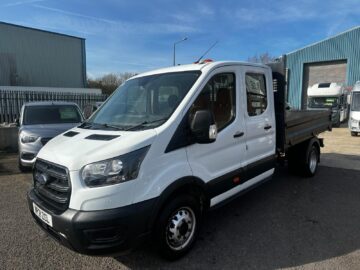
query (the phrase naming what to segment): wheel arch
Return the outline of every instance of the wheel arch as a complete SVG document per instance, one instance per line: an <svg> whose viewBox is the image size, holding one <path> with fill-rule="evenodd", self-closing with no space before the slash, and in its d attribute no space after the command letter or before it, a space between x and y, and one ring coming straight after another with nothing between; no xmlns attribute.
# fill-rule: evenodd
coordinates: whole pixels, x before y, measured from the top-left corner
<svg viewBox="0 0 360 270"><path fill-rule="evenodd" d="M205 182L199 178L192 176L183 177L178 179L172 183L166 188L162 192L159 197L154 207L152 217L149 222L149 227L153 228L159 215L166 204L171 199L178 194L187 194L198 195L201 201L203 209L207 209L210 205L210 201L206 187Z"/></svg>

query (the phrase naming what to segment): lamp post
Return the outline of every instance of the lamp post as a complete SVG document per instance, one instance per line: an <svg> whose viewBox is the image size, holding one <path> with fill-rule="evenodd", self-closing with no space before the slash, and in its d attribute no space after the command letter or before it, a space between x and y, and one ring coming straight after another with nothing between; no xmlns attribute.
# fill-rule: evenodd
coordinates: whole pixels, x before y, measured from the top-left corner
<svg viewBox="0 0 360 270"><path fill-rule="evenodd" d="M176 62L175 64L176 52L176 46L177 44L187 40L189 38L185 37L184 38L178 41L173 44L173 66L175 66Z"/></svg>

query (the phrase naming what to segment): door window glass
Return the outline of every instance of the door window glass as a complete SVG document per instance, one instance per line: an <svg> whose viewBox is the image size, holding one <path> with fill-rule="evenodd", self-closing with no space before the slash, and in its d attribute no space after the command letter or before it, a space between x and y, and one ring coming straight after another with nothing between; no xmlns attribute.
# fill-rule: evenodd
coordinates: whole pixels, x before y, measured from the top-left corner
<svg viewBox="0 0 360 270"><path fill-rule="evenodd" d="M223 73L216 75L210 79L192 106L190 114L194 114L197 110L209 110L213 112L216 124L217 124L218 130L220 130L224 128L232 122L235 118L236 107L235 98L236 94L235 85L235 75L232 73Z"/></svg>
<svg viewBox="0 0 360 270"><path fill-rule="evenodd" d="M267 101L266 80L264 74L250 73L246 73L245 78L246 85L247 101L247 110L249 116L255 116L260 115L266 110L267 106Z"/></svg>

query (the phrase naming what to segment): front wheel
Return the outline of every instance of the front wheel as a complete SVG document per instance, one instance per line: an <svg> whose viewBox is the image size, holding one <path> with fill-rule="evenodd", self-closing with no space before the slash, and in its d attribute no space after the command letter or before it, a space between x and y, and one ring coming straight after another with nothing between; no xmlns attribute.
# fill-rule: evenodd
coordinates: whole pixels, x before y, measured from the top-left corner
<svg viewBox="0 0 360 270"><path fill-rule="evenodd" d="M159 249L160 254L165 258L170 260L174 260L179 258L186 254L193 246L197 238L201 220L201 211L200 202L193 196L185 194L184 195L180 195L168 203L162 211L159 217L156 228L156 239Z"/></svg>
<svg viewBox="0 0 360 270"><path fill-rule="evenodd" d="M351 131L351 136L357 136L359 134L356 132Z"/></svg>

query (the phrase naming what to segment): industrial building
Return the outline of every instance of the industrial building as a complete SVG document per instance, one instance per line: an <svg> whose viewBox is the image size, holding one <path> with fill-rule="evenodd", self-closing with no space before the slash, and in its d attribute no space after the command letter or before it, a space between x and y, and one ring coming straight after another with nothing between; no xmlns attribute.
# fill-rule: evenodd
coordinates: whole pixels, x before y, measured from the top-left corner
<svg viewBox="0 0 360 270"><path fill-rule="evenodd" d="M81 38L52 32L6 23L0 21L0 86L20 86L43 87L82 88L86 87L86 67L85 40Z"/></svg>
<svg viewBox="0 0 360 270"><path fill-rule="evenodd" d="M307 91L308 87L316 83L332 82L343 83L349 86L354 85L360 78L360 25L345 32L295 51L287 54L286 66L288 70L288 102L295 108L306 108L307 102Z"/></svg>

